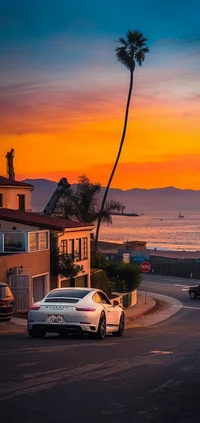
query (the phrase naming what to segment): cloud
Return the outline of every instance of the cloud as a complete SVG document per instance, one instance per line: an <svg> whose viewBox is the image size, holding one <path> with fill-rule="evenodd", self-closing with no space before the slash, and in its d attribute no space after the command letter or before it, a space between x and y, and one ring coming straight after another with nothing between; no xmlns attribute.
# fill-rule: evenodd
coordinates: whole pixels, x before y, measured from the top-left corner
<svg viewBox="0 0 200 423"><path fill-rule="evenodd" d="M123 119L123 114L129 83L129 73L122 65L116 62L114 49L116 45L111 36L98 37L94 36L75 37L60 34L42 40L40 49L38 52L35 44L24 47L15 55L16 67L13 63L13 56L11 52L2 57L0 68L1 74L0 99L0 121L1 133L30 133L62 131L72 127L76 122L112 119ZM187 48L180 50L178 45L196 45L194 41L199 38L191 37L189 43L175 39L162 40L153 44L149 55L142 68L136 70L134 77L134 88L131 106L131 117L137 120L139 114L143 112L145 116L170 116L186 118L198 116L199 112L197 109L199 101L200 81L199 69L196 65L196 59L192 62ZM33 62L36 54L38 60Z"/></svg>

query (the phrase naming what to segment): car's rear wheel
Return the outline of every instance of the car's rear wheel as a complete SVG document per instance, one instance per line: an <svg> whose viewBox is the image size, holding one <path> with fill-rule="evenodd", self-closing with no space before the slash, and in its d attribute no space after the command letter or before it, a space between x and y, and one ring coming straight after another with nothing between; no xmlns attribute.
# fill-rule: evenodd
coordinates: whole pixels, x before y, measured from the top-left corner
<svg viewBox="0 0 200 423"><path fill-rule="evenodd" d="M44 338L46 333L46 331L41 329L34 328L32 329L28 329L28 333L30 337L35 338Z"/></svg>
<svg viewBox="0 0 200 423"><path fill-rule="evenodd" d="M123 336L124 332L125 324L125 317L124 313L122 313L120 319L119 326L117 332L113 332L113 336Z"/></svg>
<svg viewBox="0 0 200 423"><path fill-rule="evenodd" d="M106 334L106 317L104 312L102 312L100 318L99 323L98 330L96 334L96 337L99 339L104 339Z"/></svg>
<svg viewBox="0 0 200 423"><path fill-rule="evenodd" d="M195 292L191 291L190 294L190 298L193 300L197 298L197 296Z"/></svg>

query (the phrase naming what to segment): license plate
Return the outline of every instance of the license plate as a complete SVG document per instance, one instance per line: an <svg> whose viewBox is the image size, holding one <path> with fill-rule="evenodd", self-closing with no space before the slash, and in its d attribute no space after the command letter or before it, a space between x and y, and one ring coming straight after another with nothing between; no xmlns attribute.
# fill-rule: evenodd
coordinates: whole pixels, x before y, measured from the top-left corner
<svg viewBox="0 0 200 423"><path fill-rule="evenodd" d="M64 318L60 315L49 315L48 318L49 322L52 323L62 323L63 319Z"/></svg>

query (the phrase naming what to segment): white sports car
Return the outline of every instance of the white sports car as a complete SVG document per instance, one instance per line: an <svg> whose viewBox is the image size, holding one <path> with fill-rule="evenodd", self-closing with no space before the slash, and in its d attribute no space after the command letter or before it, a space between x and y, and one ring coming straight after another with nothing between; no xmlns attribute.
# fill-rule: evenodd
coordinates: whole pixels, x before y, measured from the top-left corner
<svg viewBox="0 0 200 423"><path fill-rule="evenodd" d="M91 288L59 288L50 291L46 297L41 301L32 305L29 310L28 315L28 332L31 337L35 338L40 337L44 337L47 332L63 334L74 333L89 333L94 334L98 339L103 339L107 333L112 333L116 336L122 336L124 331L125 319L124 311L116 300L113 305L103 291Z"/></svg>

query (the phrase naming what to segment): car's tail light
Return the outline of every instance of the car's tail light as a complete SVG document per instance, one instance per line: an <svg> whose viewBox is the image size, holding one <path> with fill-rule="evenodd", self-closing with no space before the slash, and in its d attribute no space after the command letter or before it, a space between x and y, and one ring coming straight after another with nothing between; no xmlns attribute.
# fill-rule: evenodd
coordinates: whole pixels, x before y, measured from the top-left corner
<svg viewBox="0 0 200 423"><path fill-rule="evenodd" d="M40 309L40 305L34 305L34 304L28 309L31 310L39 310Z"/></svg>
<svg viewBox="0 0 200 423"><path fill-rule="evenodd" d="M76 307L75 310L78 311L89 312L93 312L97 309L94 308L88 307Z"/></svg>

